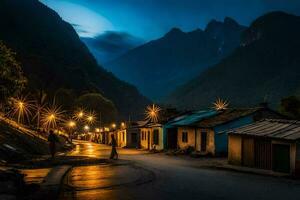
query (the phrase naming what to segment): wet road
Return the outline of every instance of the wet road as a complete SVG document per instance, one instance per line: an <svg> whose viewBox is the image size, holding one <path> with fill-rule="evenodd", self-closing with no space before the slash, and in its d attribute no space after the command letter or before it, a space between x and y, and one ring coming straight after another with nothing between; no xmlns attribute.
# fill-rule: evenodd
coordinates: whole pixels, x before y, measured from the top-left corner
<svg viewBox="0 0 300 200"><path fill-rule="evenodd" d="M192 164L194 161L158 154L147 154L143 151L126 149L119 149L120 159L112 164L107 164L90 166L76 167L69 173L65 180L65 185L62 193L60 199L110 199L114 200L131 199L198 199L204 200L209 199L247 199L251 200L264 199L284 199L295 200L300 198L300 182L298 181L280 178L269 177L225 171L200 168ZM75 156L86 156L104 158L108 158L110 151L110 147L86 142L78 142L75 150L69 154Z"/></svg>

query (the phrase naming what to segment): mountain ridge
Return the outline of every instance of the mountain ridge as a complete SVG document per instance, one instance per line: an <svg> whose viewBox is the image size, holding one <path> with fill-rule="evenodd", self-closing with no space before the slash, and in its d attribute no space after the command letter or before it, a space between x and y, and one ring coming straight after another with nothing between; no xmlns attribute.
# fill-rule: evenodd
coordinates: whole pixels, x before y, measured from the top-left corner
<svg viewBox="0 0 300 200"><path fill-rule="evenodd" d="M273 107L277 107L281 98L295 94L300 94L300 82L297 77L300 75L300 69L298 66L300 63L300 54L297 52L300 47L300 41L299 37L300 31L300 17L282 12L271 12L260 17L253 22L248 29L243 32L241 38L241 46L236 49L231 55L223 59L221 62L210 68L183 86L177 89L166 98L165 103L171 104L181 108L203 108L209 106L219 97L225 99L230 102L232 106L249 106L256 105L265 100L270 101Z"/></svg>
<svg viewBox="0 0 300 200"><path fill-rule="evenodd" d="M133 49L124 54L115 60L106 64L105 66L108 70L113 72L118 77L129 82L130 83L136 85L143 94L155 100L158 100L173 90L178 86L184 83L206 68L214 64L232 52L232 50L238 46L240 40L239 36L241 32L245 27L240 25L240 29L229 31L224 22L220 22L222 25L219 30L224 31L224 35L220 33L214 37L204 30L198 29L188 32L184 32L178 28L173 28L162 37L144 44ZM228 41L226 40L234 40L234 42Z"/></svg>

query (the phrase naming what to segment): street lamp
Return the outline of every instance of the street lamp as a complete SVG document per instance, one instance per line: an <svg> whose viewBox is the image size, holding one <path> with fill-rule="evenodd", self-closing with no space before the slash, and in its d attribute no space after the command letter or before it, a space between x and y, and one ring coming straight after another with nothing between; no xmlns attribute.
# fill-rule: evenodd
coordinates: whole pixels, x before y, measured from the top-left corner
<svg viewBox="0 0 300 200"><path fill-rule="evenodd" d="M112 125L113 130L114 129L116 128L116 124L114 122Z"/></svg>
<svg viewBox="0 0 300 200"><path fill-rule="evenodd" d="M85 125L84 128L84 130L88 131L90 128L88 125Z"/></svg>
<svg viewBox="0 0 300 200"><path fill-rule="evenodd" d="M77 125L76 124L74 121L69 121L68 124L69 128L72 128Z"/></svg>

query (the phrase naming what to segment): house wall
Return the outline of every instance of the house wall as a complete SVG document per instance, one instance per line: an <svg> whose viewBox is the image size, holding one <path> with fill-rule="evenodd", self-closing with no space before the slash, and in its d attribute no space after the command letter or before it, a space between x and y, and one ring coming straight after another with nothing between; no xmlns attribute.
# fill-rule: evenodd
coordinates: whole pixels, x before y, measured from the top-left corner
<svg viewBox="0 0 300 200"><path fill-rule="evenodd" d="M197 131L196 142L196 151L201 151L201 134L202 132L206 132L207 134L206 147L206 151L203 153L208 153L214 155L215 155L215 140L214 133L213 129L199 129L198 127Z"/></svg>
<svg viewBox="0 0 300 200"><path fill-rule="evenodd" d="M272 140L272 144L283 144L290 145L290 173L294 175L295 175L296 171L296 161L297 147L296 143L287 142L278 140Z"/></svg>
<svg viewBox="0 0 300 200"><path fill-rule="evenodd" d="M129 147L134 148L138 148L140 145L140 129L138 128L127 128L126 131L126 146ZM133 133L137 134L137 141L135 144L132 140L132 134L135 134Z"/></svg>
<svg viewBox="0 0 300 200"><path fill-rule="evenodd" d="M228 162L229 164L240 165L242 164L242 137L238 135L236 135L230 134L228 137Z"/></svg>
<svg viewBox="0 0 300 200"><path fill-rule="evenodd" d="M164 138L163 134L164 134L163 130L165 130L161 127L154 127L153 129L152 127L151 138L151 149L154 148L154 144L153 137L154 130L158 130L158 145L155 145L155 149L158 150L163 150L164 148Z"/></svg>
<svg viewBox="0 0 300 200"><path fill-rule="evenodd" d="M126 137L127 139L126 135L127 137L126 129L122 129L124 130L118 130L117 134L117 138L116 138L118 146L119 147L125 147L127 142L125 141L127 141Z"/></svg>
<svg viewBox="0 0 300 200"><path fill-rule="evenodd" d="M157 150L162 150L164 149L163 132L163 128L160 126L154 126L156 127L143 128L141 129L140 134L140 140L141 148L144 149L148 149L150 150L155 148ZM158 130L159 134L159 138L158 141L159 141L158 145L154 145L153 138L153 132L154 130ZM143 139L142 134L144 132L146 132L146 138ZM148 136L148 132L150 133Z"/></svg>
<svg viewBox="0 0 300 200"><path fill-rule="evenodd" d="M227 154L228 150L228 133L227 133L230 129L237 128L241 127L242 126L250 124L254 122L253 115L248 116L244 117L243 117L233 121L227 123L216 127L214 127L215 137L215 153L218 154Z"/></svg>
<svg viewBox="0 0 300 200"><path fill-rule="evenodd" d="M150 138L148 136L148 131L150 132L150 136L151 134L152 129L150 128L141 128L140 135L140 141L141 147L142 149L146 149L150 148L148 146L148 141ZM145 135L145 137L143 137L143 133L147 133Z"/></svg>
<svg viewBox="0 0 300 200"><path fill-rule="evenodd" d="M229 134L228 139L228 163L231 164L238 165L242 165L243 156L242 149L243 137L239 135ZM300 150L298 150L297 145L297 144L293 142L289 142L282 140L271 140L271 144L280 144L289 145L290 147L290 174L295 175L295 174L299 174L300 170ZM270 157L271 155L271 160L273 157L273 152L271 152ZM248 136L247 138L249 139L254 138ZM257 141L260 138L256 138ZM248 152L247 149L246 152ZM298 146L299 148L299 143Z"/></svg>
<svg viewBox="0 0 300 200"><path fill-rule="evenodd" d="M195 128L183 127L179 127L178 130L177 139L178 147L181 149L188 148L186 147L190 146L195 148L196 143L195 142L195 134L196 130ZM188 137L188 141L187 142L183 142L182 139L183 132L187 132Z"/></svg>

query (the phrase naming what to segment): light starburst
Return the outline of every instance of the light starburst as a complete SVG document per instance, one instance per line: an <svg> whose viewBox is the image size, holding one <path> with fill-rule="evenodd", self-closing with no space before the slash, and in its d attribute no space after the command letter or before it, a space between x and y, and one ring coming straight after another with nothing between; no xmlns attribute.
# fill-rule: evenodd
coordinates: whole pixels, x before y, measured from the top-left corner
<svg viewBox="0 0 300 200"><path fill-rule="evenodd" d="M217 99L213 104L213 108L218 111L220 110L224 110L228 108L229 104L230 103L225 100L220 99L222 98L217 98Z"/></svg>
<svg viewBox="0 0 300 200"><path fill-rule="evenodd" d="M154 104L152 105L151 105L147 107L145 113L147 121L148 120L149 120L154 123L157 123L159 119L159 113L161 110L162 109L158 106Z"/></svg>
<svg viewBox="0 0 300 200"><path fill-rule="evenodd" d="M73 116L73 118L77 121L83 120L85 115L85 113L84 109L81 108L77 110Z"/></svg>
<svg viewBox="0 0 300 200"><path fill-rule="evenodd" d="M92 111L88 113L86 117L86 119L85 119L88 124L92 124L96 121L96 117L94 112Z"/></svg>
<svg viewBox="0 0 300 200"><path fill-rule="evenodd" d="M24 122L25 117L28 121L31 114L31 110L33 107L32 102L29 101L25 98L27 97L19 97L15 98L12 98L13 106L13 111L12 115L17 117L17 123Z"/></svg>
<svg viewBox="0 0 300 200"><path fill-rule="evenodd" d="M63 112L59 106L57 106L53 105L53 106L45 108L43 111L41 119L43 125L46 129L57 128L57 124L64 121L63 119L63 115L64 111Z"/></svg>

